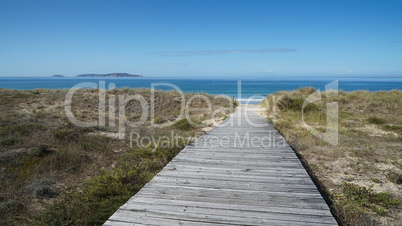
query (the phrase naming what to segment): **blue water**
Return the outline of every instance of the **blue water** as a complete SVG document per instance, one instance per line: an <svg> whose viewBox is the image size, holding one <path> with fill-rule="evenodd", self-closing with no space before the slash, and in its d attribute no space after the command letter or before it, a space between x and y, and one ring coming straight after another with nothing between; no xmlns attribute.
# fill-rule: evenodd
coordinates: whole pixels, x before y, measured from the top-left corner
<svg viewBox="0 0 402 226"><path fill-rule="evenodd" d="M80 83L88 83L99 84L99 81L105 81L107 89L109 83L114 83L117 88L127 87L134 88L151 88L151 83L170 83L176 86L183 92L201 92L211 94L221 94L235 97L242 102L246 99L251 97L257 102L262 99L267 95L280 90L292 90L308 86L318 89L325 90L325 85L334 80L329 78L286 78L270 79L262 81L241 81L241 93L238 92L238 81L227 79L177 79L155 78L57 78L44 78L22 77L18 78L4 77L0 78L0 87L9 89L26 90L39 88L52 89L69 89ZM374 91L385 90L402 89L402 77L392 78L339 78L339 89L344 91L365 90ZM158 86L157 89L168 90L173 88L166 86Z"/></svg>

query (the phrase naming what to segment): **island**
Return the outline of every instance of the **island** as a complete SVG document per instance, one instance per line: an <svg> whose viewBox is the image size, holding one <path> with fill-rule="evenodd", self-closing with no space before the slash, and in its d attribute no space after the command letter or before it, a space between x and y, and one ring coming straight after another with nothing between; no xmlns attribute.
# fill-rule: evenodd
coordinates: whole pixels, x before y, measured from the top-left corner
<svg viewBox="0 0 402 226"><path fill-rule="evenodd" d="M60 75L56 75L58 74L51 76L52 77L61 78L66 76Z"/></svg>
<svg viewBox="0 0 402 226"><path fill-rule="evenodd" d="M78 77L143 77L145 76L132 74L124 73L109 73L107 74L82 74L75 76Z"/></svg>

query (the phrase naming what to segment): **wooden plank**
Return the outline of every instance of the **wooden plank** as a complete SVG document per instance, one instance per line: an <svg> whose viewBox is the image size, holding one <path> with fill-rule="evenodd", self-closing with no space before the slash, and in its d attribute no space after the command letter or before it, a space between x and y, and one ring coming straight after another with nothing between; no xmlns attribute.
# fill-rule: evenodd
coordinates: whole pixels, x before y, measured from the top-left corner
<svg viewBox="0 0 402 226"><path fill-rule="evenodd" d="M139 219L146 219L151 217L157 220L153 224L164 225L167 220L173 220L177 222L181 222L181 225L186 225L190 223L202 225L203 224L211 224L218 225L216 224L227 225L293 225L332 225L330 224L321 223L321 224L309 222L296 221L269 219L259 220L261 219L248 218L233 216L229 217L211 214L196 214L192 213L167 211L164 212L140 211L120 209L115 215L112 215L111 220L118 221L129 222L130 220L135 222ZM109 225L114 225L109 221L106 223ZM173 225L175 224L165 224L167 225ZM179 223L175 225L180 225Z"/></svg>
<svg viewBox="0 0 402 226"><path fill-rule="evenodd" d="M311 192L311 190L315 191L316 189L315 184L293 184L276 182L276 183L268 181L269 182L253 182L239 183L239 181L233 181L225 180L227 181L217 180L206 180L186 178L166 177L158 177L148 183L149 185L154 184L172 184L179 185L196 186L210 188L208 187L231 188L235 188L239 190L247 189L248 190L261 190L278 191L276 190L283 191L304 191Z"/></svg>
<svg viewBox="0 0 402 226"><path fill-rule="evenodd" d="M230 197L232 198L224 197L217 197L219 196L212 197L189 195L184 194L180 196L172 195L149 193L142 192L136 194L136 197L141 197L154 198L155 200L166 199L177 201L183 201L183 200L195 202L204 202L224 204L233 204L254 206L271 207L297 208L304 209L311 209L328 210L329 213L329 207L325 203L321 203L316 200L309 202L300 202L300 200L296 200L298 201L293 203L282 201L284 202L272 202L275 200L271 199L256 200L254 199L241 199L237 197Z"/></svg>
<svg viewBox="0 0 402 226"><path fill-rule="evenodd" d="M171 164L164 169L167 170L180 170L184 171L191 170L201 170L209 171L218 172L222 171L230 173L235 174L239 173L240 174L246 173L249 174L278 175L284 174L284 176L300 175L305 176L307 175L307 172L303 170L298 169L276 168L268 168L270 169L264 168L257 169L241 168L230 168L224 165L213 165L209 166L193 165L187 165Z"/></svg>
<svg viewBox="0 0 402 226"><path fill-rule="evenodd" d="M265 173L261 173L255 172L257 173L249 172L232 172L229 170L219 170L215 169L211 170L205 169L177 169L173 170L167 170L161 173L160 175L174 175L178 174L185 175L191 174L195 175L210 176L214 177L216 176L220 176L226 178L233 178L231 177L240 178L250 178L247 180L251 181L255 178L260 179L283 178L283 180L298 180L303 179L307 180L306 175L286 173L270 173L272 174Z"/></svg>
<svg viewBox="0 0 402 226"><path fill-rule="evenodd" d="M213 208L197 207L190 205L186 206L176 205L166 205L150 203L140 202L136 203L128 203L123 206L122 205L122 209L130 211L148 211L158 213L163 213L175 215L178 213L190 213L196 215L200 215L215 216L224 217L228 219L235 217L243 218L245 222L249 222L249 218L251 218L258 221L258 222L266 220L275 220L288 221L292 222L299 221L309 223L320 223L324 224L333 222L329 216L323 215L318 216L310 214L303 214L276 212L274 213L266 211L254 211L250 210L248 211L231 209L217 208Z"/></svg>
<svg viewBox="0 0 402 226"><path fill-rule="evenodd" d="M306 185L314 185L314 184L310 179L310 181L306 179L302 180L297 180L290 178L282 178L274 177L270 178L256 179L254 177L253 181L250 181L250 178L230 177L232 178L213 175L208 175L210 176L202 175L198 175L190 174L192 175L187 174L187 175L182 174L162 175L160 173L159 177L171 177L185 179L194 179L205 180L205 181L209 180L230 181L241 183L253 182L260 183L286 184L289 186L293 185L291 184Z"/></svg>
<svg viewBox="0 0 402 226"><path fill-rule="evenodd" d="M200 207L215 209L228 209L241 210L262 212L279 213L298 214L303 215L303 214L319 216L327 216L327 209L313 209L303 208L281 207L275 207L252 205L230 204L210 202L200 202L184 200L157 199L146 197L139 197L134 201L130 201L126 203L144 203L142 202L161 205L172 205Z"/></svg>

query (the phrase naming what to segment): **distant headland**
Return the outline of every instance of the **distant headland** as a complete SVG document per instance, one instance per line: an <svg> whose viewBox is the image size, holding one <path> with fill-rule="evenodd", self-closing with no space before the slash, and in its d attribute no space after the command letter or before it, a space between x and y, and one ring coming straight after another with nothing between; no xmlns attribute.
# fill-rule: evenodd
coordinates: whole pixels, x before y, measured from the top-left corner
<svg viewBox="0 0 402 226"><path fill-rule="evenodd" d="M124 73L109 73L107 74L81 74L74 77L143 77L145 76L132 74ZM57 77L59 78L64 77L66 76L60 75L54 75L50 77Z"/></svg>
<svg viewBox="0 0 402 226"><path fill-rule="evenodd" d="M141 75L137 75L125 73L110 73L106 74L82 74L75 76L78 77L144 77Z"/></svg>

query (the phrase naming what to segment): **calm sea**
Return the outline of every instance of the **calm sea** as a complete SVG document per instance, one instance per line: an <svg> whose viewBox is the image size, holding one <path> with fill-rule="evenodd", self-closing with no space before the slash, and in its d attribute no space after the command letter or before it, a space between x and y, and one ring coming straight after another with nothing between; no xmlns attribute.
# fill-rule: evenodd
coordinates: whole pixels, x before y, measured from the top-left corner
<svg viewBox="0 0 402 226"><path fill-rule="evenodd" d="M249 103L255 103L260 101L267 95L280 90L292 90L308 86L318 89L325 90L325 85L335 80L334 79L324 78L286 78L270 79L262 81L253 81L245 80L241 81L241 95L239 95L238 80L220 79L177 79L155 78L60 78L45 78L21 77L17 78L5 77L0 77L0 87L9 89L26 90L39 88L52 89L69 89L80 83L92 83L99 84L99 81L105 81L107 88L109 83L114 83L117 88L127 87L134 88L151 88L151 84L160 83L169 83L174 85L184 92L201 92L211 94L221 94L235 97L241 102L250 97L255 101ZM374 91L385 90L402 89L402 76L395 78L340 78L338 84L339 89L344 91L365 90ZM174 88L167 86L157 86L157 89L166 90L170 90Z"/></svg>

